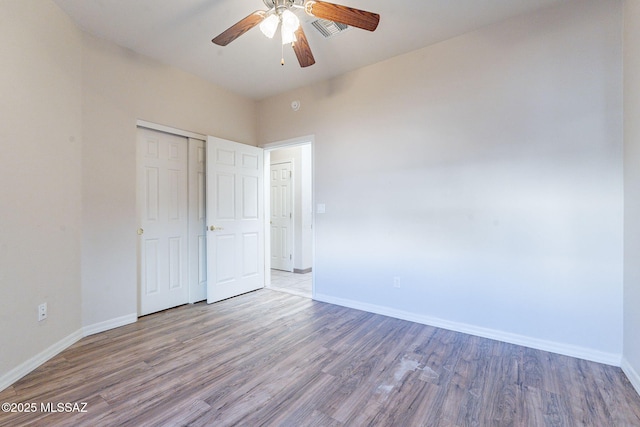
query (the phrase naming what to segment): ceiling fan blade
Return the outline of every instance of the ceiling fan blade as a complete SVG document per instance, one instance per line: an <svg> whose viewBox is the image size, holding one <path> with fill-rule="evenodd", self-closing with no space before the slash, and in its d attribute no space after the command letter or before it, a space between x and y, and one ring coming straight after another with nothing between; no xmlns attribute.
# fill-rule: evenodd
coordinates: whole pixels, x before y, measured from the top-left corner
<svg viewBox="0 0 640 427"><path fill-rule="evenodd" d="M307 67L315 64L315 60L312 53L305 34L301 26L299 26L295 33L296 38L296 42L293 43L292 46L301 67Z"/></svg>
<svg viewBox="0 0 640 427"><path fill-rule="evenodd" d="M310 0L305 3L305 9L307 13L318 18L324 19L371 31L373 31L377 28L380 18L379 14L327 2Z"/></svg>
<svg viewBox="0 0 640 427"><path fill-rule="evenodd" d="M238 22L214 38L211 42L224 47L246 32L262 22L266 16L266 11L256 11Z"/></svg>

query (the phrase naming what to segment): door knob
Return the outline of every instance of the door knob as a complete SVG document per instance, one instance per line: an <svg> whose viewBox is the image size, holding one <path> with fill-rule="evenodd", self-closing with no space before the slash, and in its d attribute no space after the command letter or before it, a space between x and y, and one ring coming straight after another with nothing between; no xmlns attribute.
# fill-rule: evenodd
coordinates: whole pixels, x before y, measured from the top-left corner
<svg viewBox="0 0 640 427"><path fill-rule="evenodd" d="M211 231L222 230L224 229L221 227L216 227L212 225L211 224L210 229Z"/></svg>
<svg viewBox="0 0 640 427"><path fill-rule="evenodd" d="M144 232L145 231L141 228L140 227L137 231L138 236L139 235L142 235Z"/></svg>

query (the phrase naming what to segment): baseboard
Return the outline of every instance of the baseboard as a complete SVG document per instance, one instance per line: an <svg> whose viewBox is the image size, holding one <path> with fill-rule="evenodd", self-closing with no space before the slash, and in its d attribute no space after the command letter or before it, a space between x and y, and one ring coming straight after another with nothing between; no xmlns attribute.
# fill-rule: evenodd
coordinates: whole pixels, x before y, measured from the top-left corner
<svg viewBox="0 0 640 427"><path fill-rule="evenodd" d="M83 337L81 329L60 340L41 352L0 377L0 392L21 378L34 370L50 359L78 341Z"/></svg>
<svg viewBox="0 0 640 427"><path fill-rule="evenodd" d="M623 371L635 389L638 394L640 394L640 375L633 367L624 356L622 359L621 367Z"/></svg>
<svg viewBox="0 0 640 427"><path fill-rule="evenodd" d="M621 355L544 340L529 337L457 322L449 321L433 317L426 316L382 306L370 304L352 300L339 298L322 294L315 294L313 299L320 301L391 317L477 336L550 352L619 367L622 359Z"/></svg>
<svg viewBox="0 0 640 427"><path fill-rule="evenodd" d="M30 359L0 377L0 392L8 387L24 376L28 374L84 337L136 322L137 320L137 313L130 314L84 327L64 338Z"/></svg>
<svg viewBox="0 0 640 427"><path fill-rule="evenodd" d="M136 322L138 317L137 313L130 314L119 317L105 321L86 326L82 328L82 332L84 337L88 336L105 331Z"/></svg>
<svg viewBox="0 0 640 427"><path fill-rule="evenodd" d="M302 269L298 269L294 268L293 272L297 274L306 274L312 272L312 267L310 267L308 268Z"/></svg>

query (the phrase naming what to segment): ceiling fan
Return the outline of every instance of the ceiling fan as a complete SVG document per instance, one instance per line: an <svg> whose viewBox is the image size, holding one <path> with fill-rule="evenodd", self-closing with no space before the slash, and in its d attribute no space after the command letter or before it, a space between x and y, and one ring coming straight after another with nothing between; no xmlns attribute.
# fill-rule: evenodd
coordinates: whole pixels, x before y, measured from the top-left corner
<svg viewBox="0 0 640 427"><path fill-rule="evenodd" d="M291 44L301 67L307 67L313 65L315 61L306 37L295 11L302 9L310 16L371 31L377 28L380 16L375 13L323 1L307 0L263 0L268 10L258 10L238 22L214 38L212 42L221 46L227 45L249 30L258 25L265 36L272 38L280 27L283 45ZM284 58L280 64L284 65Z"/></svg>

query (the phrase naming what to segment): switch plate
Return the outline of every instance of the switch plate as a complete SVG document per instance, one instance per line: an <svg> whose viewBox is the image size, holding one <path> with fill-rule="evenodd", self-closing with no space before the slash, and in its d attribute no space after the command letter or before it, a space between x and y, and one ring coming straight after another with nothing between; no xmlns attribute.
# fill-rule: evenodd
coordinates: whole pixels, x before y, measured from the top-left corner
<svg viewBox="0 0 640 427"><path fill-rule="evenodd" d="M393 287L396 288L400 288L400 277L394 277L393 280Z"/></svg>
<svg viewBox="0 0 640 427"><path fill-rule="evenodd" d="M324 203L318 203L317 206L316 213L320 214L324 214L326 211L326 207Z"/></svg>

